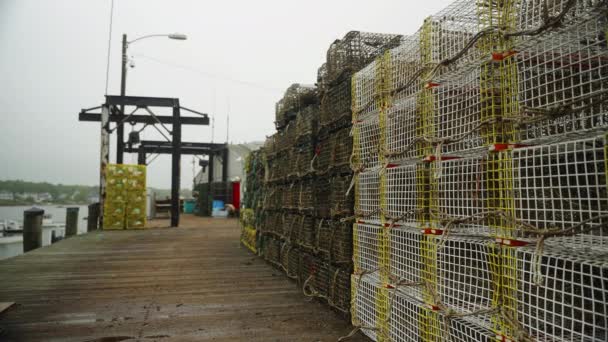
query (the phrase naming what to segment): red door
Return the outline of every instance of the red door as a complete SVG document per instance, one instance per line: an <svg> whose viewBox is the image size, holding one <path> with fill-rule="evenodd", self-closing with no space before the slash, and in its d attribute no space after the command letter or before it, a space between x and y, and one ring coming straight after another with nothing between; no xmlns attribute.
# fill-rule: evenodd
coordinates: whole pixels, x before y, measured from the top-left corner
<svg viewBox="0 0 608 342"><path fill-rule="evenodd" d="M233 182L232 185L232 195L233 203L232 203L237 211L240 210L240 182Z"/></svg>

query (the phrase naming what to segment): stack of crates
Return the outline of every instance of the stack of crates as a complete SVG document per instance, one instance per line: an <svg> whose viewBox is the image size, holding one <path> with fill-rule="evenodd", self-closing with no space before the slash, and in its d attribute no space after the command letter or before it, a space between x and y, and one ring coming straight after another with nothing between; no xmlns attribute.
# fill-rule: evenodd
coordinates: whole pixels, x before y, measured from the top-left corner
<svg viewBox="0 0 608 342"><path fill-rule="evenodd" d="M106 191L104 203L103 228L107 230L120 229L145 228L146 224L146 167L142 165L112 164L108 164L105 171L106 187Z"/></svg>
<svg viewBox="0 0 608 342"><path fill-rule="evenodd" d="M608 91L607 3L603 1L536 0L524 1L487 1L459 0L424 21L420 30L352 76L354 153L351 162L355 171L355 223L353 227L352 324L376 341L608 341L608 160Z"/></svg>
<svg viewBox="0 0 608 342"><path fill-rule="evenodd" d="M318 129L319 106L318 89L314 86L294 84L286 90L283 98L276 104L276 122L277 132L267 140L263 149L265 164L264 198L258 211L263 218L261 225L261 251L267 261L284 271L289 278L300 280L300 261L314 255L314 185L315 175L312 168Z"/></svg>
<svg viewBox="0 0 608 342"><path fill-rule="evenodd" d="M351 31L342 38L332 43L328 50L326 63L319 68L317 79L321 95L320 128L316 151L315 167L317 178L315 189L317 225L316 247L320 275L312 278L318 283L313 286L339 310L346 311L350 309L350 296L349 275L352 271L352 220L354 213L354 194L353 171L351 163L351 157L353 153L352 120L352 97L351 76L390 47L398 45L403 37L398 35ZM320 283L329 280L329 286Z"/></svg>
<svg viewBox="0 0 608 342"><path fill-rule="evenodd" d="M254 253L258 253L259 245L259 232L264 218L263 213L265 181L265 160L264 149L250 152L245 163L245 172L246 176L244 186L244 197L242 203L242 209L240 214L241 236L241 243Z"/></svg>
<svg viewBox="0 0 608 342"><path fill-rule="evenodd" d="M284 96L276 105L276 133L267 139L261 153L265 169L263 175L263 198L256 210L251 203L246 205L254 210L255 223L260 222L258 249L268 262L285 271L288 277L297 280L306 295L323 300L338 312L348 315L350 311L350 278L353 268L352 254L353 250L352 220L354 216L354 186L350 161L353 150L351 112L352 108L351 75L383 52L401 41L402 36L353 31L331 45L327 54L327 62L319 69L316 87L294 84L287 89ZM249 239L247 229L243 228L243 240ZM242 221L245 226L250 214L244 214ZM253 188L248 185L247 192L251 193Z"/></svg>

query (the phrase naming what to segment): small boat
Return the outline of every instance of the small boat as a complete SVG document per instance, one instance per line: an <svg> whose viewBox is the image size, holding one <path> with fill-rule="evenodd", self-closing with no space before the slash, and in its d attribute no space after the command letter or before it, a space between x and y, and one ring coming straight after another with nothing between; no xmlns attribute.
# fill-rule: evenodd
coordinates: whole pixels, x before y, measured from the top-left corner
<svg viewBox="0 0 608 342"><path fill-rule="evenodd" d="M10 232L11 231L19 231L21 230L20 226L18 222L13 220L3 220L5 221L0 221L0 231Z"/></svg>
<svg viewBox="0 0 608 342"><path fill-rule="evenodd" d="M53 218L52 214L48 213L45 213L43 216L42 225L45 226L53 225Z"/></svg>

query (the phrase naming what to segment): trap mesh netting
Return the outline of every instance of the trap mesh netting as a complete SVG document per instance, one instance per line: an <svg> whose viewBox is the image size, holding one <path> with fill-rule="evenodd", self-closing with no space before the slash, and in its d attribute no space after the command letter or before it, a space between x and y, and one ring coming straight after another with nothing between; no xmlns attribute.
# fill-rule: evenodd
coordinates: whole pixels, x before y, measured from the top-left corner
<svg viewBox="0 0 608 342"><path fill-rule="evenodd" d="M353 275L351 279L351 313L353 326L377 341L608 341L608 190L607 186L608 92L608 5L607 1L545 0L517 1L484 1L460 0L424 20L420 29L361 68L352 78L353 153L349 163L355 174L355 222L353 226Z"/></svg>

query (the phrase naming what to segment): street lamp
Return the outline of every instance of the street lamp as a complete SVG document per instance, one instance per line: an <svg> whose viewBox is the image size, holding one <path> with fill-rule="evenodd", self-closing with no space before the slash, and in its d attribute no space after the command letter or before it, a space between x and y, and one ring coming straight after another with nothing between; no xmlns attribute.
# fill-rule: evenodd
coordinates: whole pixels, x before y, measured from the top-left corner
<svg viewBox="0 0 608 342"><path fill-rule="evenodd" d="M169 39L180 40L187 40L187 35L180 33L172 33L170 34L153 34L140 37L130 41L127 41L127 35L123 34L122 44L121 77L121 96L125 96L126 90L127 54L127 49L129 45L143 39L155 37L168 37ZM124 129L123 123L119 123L117 130L117 164L123 164L124 137ZM124 115L124 105L121 103L120 111L120 115Z"/></svg>

